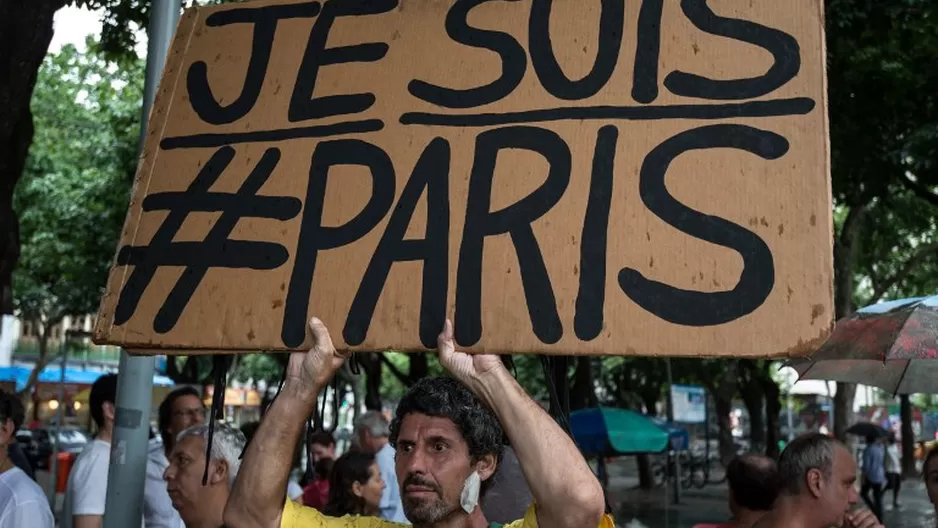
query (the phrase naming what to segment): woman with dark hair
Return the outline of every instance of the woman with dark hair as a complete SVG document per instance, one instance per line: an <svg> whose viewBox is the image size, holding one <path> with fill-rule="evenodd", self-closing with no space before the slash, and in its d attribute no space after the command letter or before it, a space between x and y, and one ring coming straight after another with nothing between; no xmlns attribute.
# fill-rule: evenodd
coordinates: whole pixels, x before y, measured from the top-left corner
<svg viewBox="0 0 938 528"><path fill-rule="evenodd" d="M348 515L375 516L378 512L381 498L385 485L376 462L374 455L358 452L348 452L336 460L333 465L329 481L329 501L321 513L334 517L340 517Z"/></svg>

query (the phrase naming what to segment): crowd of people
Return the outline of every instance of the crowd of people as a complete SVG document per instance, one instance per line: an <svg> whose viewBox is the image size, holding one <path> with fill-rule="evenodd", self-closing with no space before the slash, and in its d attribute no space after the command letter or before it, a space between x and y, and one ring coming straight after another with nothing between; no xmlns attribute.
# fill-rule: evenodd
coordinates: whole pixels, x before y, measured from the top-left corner
<svg viewBox="0 0 938 528"><path fill-rule="evenodd" d="M158 409L158 433L150 439L142 528L391 528L410 524L419 528L555 528L614 527L602 487L568 435L516 382L497 355L469 355L456 350L449 321L439 339L440 361L451 376L422 379L405 394L391 419L379 412L366 412L355 421L352 447L338 457L335 439L326 431L305 432L306 418L313 412L318 396L346 358L334 348L327 329L315 318L310 324L316 345L307 353L292 354L281 390L262 420L237 428L221 422L215 423L208 453L210 429L199 391L186 387L171 392ZM864 454L861 492L857 465L848 447L827 435L811 434L792 440L777 461L752 453L735 458L727 467L731 521L719 526L727 528L876 528L881 526L881 499L888 482L898 495L898 464L889 464L894 442L871 441ZM60 527L101 528L107 493L107 476L116 409L116 375L99 377L90 391L90 411L99 433L76 459L68 480ZM48 501L38 484L8 454L0 460L0 528L56 526ZM17 396L0 392L0 453L14 453L15 433L25 418L22 404ZM927 455L923 471L930 500L938 506L938 450ZM299 455L309 460L307 474L298 479L292 472ZM297 452L302 437L306 452ZM872 492L866 508L860 504Z"/></svg>

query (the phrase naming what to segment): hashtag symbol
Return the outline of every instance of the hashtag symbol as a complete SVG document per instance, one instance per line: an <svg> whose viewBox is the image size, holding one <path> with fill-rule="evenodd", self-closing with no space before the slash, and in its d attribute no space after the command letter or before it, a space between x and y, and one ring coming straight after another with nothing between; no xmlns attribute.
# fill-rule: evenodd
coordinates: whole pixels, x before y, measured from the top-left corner
<svg viewBox="0 0 938 528"><path fill-rule="evenodd" d="M268 179L280 158L280 149L269 148L236 193L209 192L211 187L234 158L234 149L228 146L218 149L185 191L156 193L146 197L142 204L143 212L169 211L148 246L123 246L118 253L117 264L134 267L119 296L114 321L119 326L132 318L144 293L160 267L185 267L154 319L153 328L156 333L168 333L175 325L204 277L210 268L272 270L281 266L290 258L286 247L276 243L228 239L241 218L256 218L286 221L298 216L302 206L301 200L293 197L260 196L256 194ZM221 212L220 216L204 239L199 242L173 242L174 238L192 212Z"/></svg>

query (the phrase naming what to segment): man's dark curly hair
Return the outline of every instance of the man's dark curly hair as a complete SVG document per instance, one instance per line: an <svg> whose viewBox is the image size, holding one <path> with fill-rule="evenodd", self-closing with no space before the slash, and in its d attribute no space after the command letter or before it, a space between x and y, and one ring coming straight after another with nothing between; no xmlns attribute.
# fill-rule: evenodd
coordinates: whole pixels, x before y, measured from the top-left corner
<svg viewBox="0 0 938 528"><path fill-rule="evenodd" d="M472 463L486 455L493 454L500 465L507 440L503 430L493 411L486 406L466 387L454 378L446 377L423 378L410 388L399 403L390 426L390 444L396 445L402 422L408 414L417 413L429 416L447 418L456 425L467 444ZM482 485L481 490L483 494L493 479L489 478Z"/></svg>

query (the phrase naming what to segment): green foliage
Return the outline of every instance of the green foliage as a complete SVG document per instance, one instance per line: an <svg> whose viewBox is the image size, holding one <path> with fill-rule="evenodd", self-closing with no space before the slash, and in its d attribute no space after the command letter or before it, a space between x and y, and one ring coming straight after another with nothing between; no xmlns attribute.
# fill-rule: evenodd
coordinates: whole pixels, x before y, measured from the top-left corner
<svg viewBox="0 0 938 528"><path fill-rule="evenodd" d="M136 60L134 50L137 44L137 32L148 27L151 0L72 0L72 5L93 10L102 10L104 14L102 21L102 32L100 38L101 49L109 59L121 62ZM180 8L198 5L213 5L225 3L233 3L244 0L178 0Z"/></svg>
<svg viewBox="0 0 938 528"><path fill-rule="evenodd" d="M834 199L837 203L849 205L864 204L876 197L884 197L909 184L908 174L915 176L918 182L933 187L938 184L935 143L938 120L938 70L931 65L938 63L938 4L928 0L885 0L881 1L827 0L828 69Z"/></svg>
<svg viewBox="0 0 938 528"><path fill-rule="evenodd" d="M283 372L283 367L274 356L267 354L258 353L254 354L249 354L238 357L231 373L230 377L243 383L251 380L255 383L263 381L269 385L278 383L282 376Z"/></svg>
<svg viewBox="0 0 938 528"><path fill-rule="evenodd" d="M95 43L89 40L89 51L83 55L70 45L57 54L48 57L41 68L32 102L36 132L25 170L14 195L14 207L20 214L21 257L14 278L14 299L19 313L26 319L54 322L66 315L84 315L97 309L125 215L134 168L142 91L143 66L141 60L120 69L106 63L97 52Z"/></svg>

